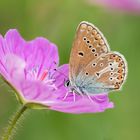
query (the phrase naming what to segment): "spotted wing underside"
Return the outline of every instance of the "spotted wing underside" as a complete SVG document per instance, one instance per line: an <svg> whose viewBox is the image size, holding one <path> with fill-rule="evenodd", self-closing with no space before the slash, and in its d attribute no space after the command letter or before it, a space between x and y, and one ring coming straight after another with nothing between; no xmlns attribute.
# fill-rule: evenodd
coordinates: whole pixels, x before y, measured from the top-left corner
<svg viewBox="0 0 140 140"><path fill-rule="evenodd" d="M127 72L127 67L126 62L123 56L117 52L111 52L104 54L99 57L95 60L92 60L79 74L77 78L78 82L77 80L78 85L83 91L84 92L88 94L99 93L107 92L120 89L126 78Z"/></svg>
<svg viewBox="0 0 140 140"><path fill-rule="evenodd" d="M116 52L110 52L109 46L105 38L98 28L91 24L87 22L81 22L77 30L75 39L73 45L70 57L70 67L69 78L72 86L73 86L79 89L82 93L91 94L101 93L108 92L114 90L120 89L120 88L123 84L127 74L127 64L124 58L120 53Z"/></svg>

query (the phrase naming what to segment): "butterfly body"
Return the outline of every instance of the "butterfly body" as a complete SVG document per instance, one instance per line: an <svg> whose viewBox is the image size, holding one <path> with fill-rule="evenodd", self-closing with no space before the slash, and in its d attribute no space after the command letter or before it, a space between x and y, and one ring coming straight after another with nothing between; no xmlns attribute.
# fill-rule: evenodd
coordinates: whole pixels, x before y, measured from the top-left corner
<svg viewBox="0 0 140 140"><path fill-rule="evenodd" d="M120 89L126 78L127 72L127 64L124 57L119 53L117 52L111 52L108 44L105 38L99 29L92 24L87 22L81 22L77 30L72 49L70 57L70 61L69 70L70 68L69 77L69 86L71 90L76 92L76 93L89 95L100 94L114 90Z"/></svg>

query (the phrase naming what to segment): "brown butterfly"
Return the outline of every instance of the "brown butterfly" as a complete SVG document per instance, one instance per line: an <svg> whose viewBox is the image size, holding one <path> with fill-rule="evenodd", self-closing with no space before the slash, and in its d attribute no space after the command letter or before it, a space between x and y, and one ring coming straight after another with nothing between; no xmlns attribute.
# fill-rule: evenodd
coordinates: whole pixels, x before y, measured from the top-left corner
<svg viewBox="0 0 140 140"><path fill-rule="evenodd" d="M110 91L117 90L121 88L126 78L127 74L127 63L124 57L124 56L117 52L110 51L110 49L106 39L100 30L92 24L84 21L80 23L77 30L76 35L71 52L70 59L70 64L69 81L67 81L66 85L70 87L71 90L77 93L81 94L92 95L105 93Z"/></svg>

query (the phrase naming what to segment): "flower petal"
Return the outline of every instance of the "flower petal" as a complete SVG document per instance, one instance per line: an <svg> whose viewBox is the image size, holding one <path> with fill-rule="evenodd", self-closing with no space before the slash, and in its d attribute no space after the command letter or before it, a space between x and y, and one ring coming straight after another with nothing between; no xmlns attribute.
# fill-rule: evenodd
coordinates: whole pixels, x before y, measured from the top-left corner
<svg viewBox="0 0 140 140"><path fill-rule="evenodd" d="M57 49L56 45L50 42L46 39L42 37L39 37L31 41L27 42L24 41L16 29L11 29L6 33L5 38L4 49L5 53L13 53L23 58L24 58L28 65L27 66L28 68L39 67L39 73L45 69L55 69L59 62L58 50Z"/></svg>
<svg viewBox="0 0 140 140"><path fill-rule="evenodd" d="M35 79L35 77L32 81L27 75L31 72L34 72L34 68L38 66L38 75L43 73L44 70L49 70L54 69L58 66L59 58L57 48L54 44L48 41L47 39L40 37L28 42L25 41L20 35L17 30L13 29L10 29L6 34L4 38L0 35L0 73L5 80L17 91L20 97L25 98L26 101L30 101L34 100L36 102L42 102L46 101L48 97L51 97L49 93L47 93L48 90L48 92L53 89L51 89L41 81L39 79Z"/></svg>
<svg viewBox="0 0 140 140"><path fill-rule="evenodd" d="M56 45L50 42L47 39L40 37L34 40L29 42L26 49L26 60L28 64L28 67L29 69L35 67L39 67L39 73L40 73L45 70L48 69L48 70L53 69L55 69L57 66L59 62L59 59L57 47L55 46Z"/></svg>
<svg viewBox="0 0 140 140"><path fill-rule="evenodd" d="M25 46L25 42L24 40L20 35L16 29L10 29L6 34L4 38L5 43L4 41L4 47L3 47L5 54L8 53L12 53L17 55L23 58L24 57L23 52Z"/></svg>
<svg viewBox="0 0 140 140"><path fill-rule="evenodd" d="M0 74L5 75L7 74L7 71L3 61L4 61L5 52L4 51L4 41L2 36L0 34Z"/></svg>
<svg viewBox="0 0 140 140"><path fill-rule="evenodd" d="M32 81L25 81L27 82L22 81L20 84L21 88L20 86L21 91L23 94L23 95L27 102L39 102L41 103L46 102L52 100L52 102L55 98L54 94L50 94L52 93L54 89L50 87L45 84L40 83L39 81L35 81L31 82Z"/></svg>
<svg viewBox="0 0 140 140"><path fill-rule="evenodd" d="M105 102L100 102L94 101L96 100L91 101L86 97L82 97L77 101L65 102L61 102L52 106L51 107L52 111L53 110L64 112L77 114L86 113L93 113L102 112L109 108L113 108L113 103L108 101L108 97L106 96L105 98L107 99L103 101Z"/></svg>
<svg viewBox="0 0 140 140"><path fill-rule="evenodd" d="M16 90L17 98L18 96L20 101L24 101L24 103L39 103L44 105L44 106L48 105L48 102L54 102L56 98L55 95L56 94L50 94L53 92L54 88L54 87L49 86L43 82L42 82L38 80L33 80L27 79L26 80L24 71L26 66L26 65L25 61L16 55L12 54L8 54L4 56L6 57L5 59L6 61L5 66L7 70L8 76L5 78L5 74L4 77L8 83ZM44 103L45 101L45 105Z"/></svg>

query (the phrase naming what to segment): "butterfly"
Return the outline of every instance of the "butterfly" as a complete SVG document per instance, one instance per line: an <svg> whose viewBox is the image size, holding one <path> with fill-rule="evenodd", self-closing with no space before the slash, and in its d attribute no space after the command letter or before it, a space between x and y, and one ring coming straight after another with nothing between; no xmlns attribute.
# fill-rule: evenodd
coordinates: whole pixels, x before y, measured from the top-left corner
<svg viewBox="0 0 140 140"><path fill-rule="evenodd" d="M72 91L79 94L84 95L84 94L89 96L91 95L100 94L116 90L119 90L122 86L126 78L127 74L127 63L123 55L117 52L111 51L106 39L102 33L97 27L90 23L84 21L79 24L73 44L70 56L69 65L69 80L65 82L66 87L70 87L71 91Z"/></svg>

